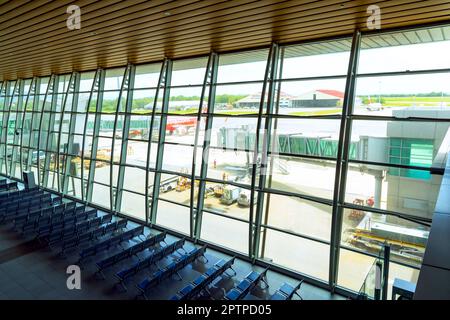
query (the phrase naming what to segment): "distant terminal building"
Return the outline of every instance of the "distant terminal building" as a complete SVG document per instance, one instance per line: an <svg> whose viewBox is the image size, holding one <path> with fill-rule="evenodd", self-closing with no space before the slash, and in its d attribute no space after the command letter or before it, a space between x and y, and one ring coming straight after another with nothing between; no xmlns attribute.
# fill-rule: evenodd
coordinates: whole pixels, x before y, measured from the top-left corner
<svg viewBox="0 0 450 320"><path fill-rule="evenodd" d="M235 107L238 108L259 108L261 100L261 92L259 92L249 95L244 98L239 100L235 103ZM294 97L283 92L280 92L279 99L279 106L282 107L291 107L291 102ZM267 99L265 99L265 101L264 106L266 103Z"/></svg>
<svg viewBox="0 0 450 320"><path fill-rule="evenodd" d="M297 96L295 96L280 92L279 99L279 107L282 108L315 107L339 107L343 105L344 93L338 90L324 89L318 89L316 90L309 91ZM257 92L237 101L234 107L241 109L250 109L259 108L261 99L261 92Z"/></svg>
<svg viewBox="0 0 450 320"><path fill-rule="evenodd" d="M302 94L296 97L291 100L291 106L295 108L300 107L337 107L342 105L344 98L344 93L340 91L336 90L319 89L317 90L313 90Z"/></svg>

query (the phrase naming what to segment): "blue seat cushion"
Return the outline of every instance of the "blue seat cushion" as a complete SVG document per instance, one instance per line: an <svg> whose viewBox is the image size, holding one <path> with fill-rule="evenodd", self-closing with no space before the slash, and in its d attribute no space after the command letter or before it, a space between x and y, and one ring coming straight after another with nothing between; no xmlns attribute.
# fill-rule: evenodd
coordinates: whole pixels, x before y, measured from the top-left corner
<svg viewBox="0 0 450 320"><path fill-rule="evenodd" d="M287 297L279 292L280 291L276 291L271 297L270 299L273 300L287 300Z"/></svg>
<svg viewBox="0 0 450 320"><path fill-rule="evenodd" d="M208 269L205 273L206 276L211 276L218 270L214 267L212 267Z"/></svg>
<svg viewBox="0 0 450 320"><path fill-rule="evenodd" d="M294 292L295 288L290 285L291 284L285 283L280 287L279 291L280 290L283 293L288 296L291 296Z"/></svg>
<svg viewBox="0 0 450 320"><path fill-rule="evenodd" d="M261 275L257 272L254 271L252 272L248 275L247 276L246 278L251 281L253 281L253 282L258 280L260 276Z"/></svg>
<svg viewBox="0 0 450 320"><path fill-rule="evenodd" d="M151 281L147 278L145 279L138 284L137 286L140 290L145 291L148 286L150 282Z"/></svg>
<svg viewBox="0 0 450 320"><path fill-rule="evenodd" d="M186 295L191 292L194 288L195 287L191 284L188 284L188 285L181 289L180 292L183 296Z"/></svg>
<svg viewBox="0 0 450 320"><path fill-rule="evenodd" d="M245 279L241 281L237 287L240 291L244 292L250 289L250 288L253 283L250 281L246 279Z"/></svg>
<svg viewBox="0 0 450 320"><path fill-rule="evenodd" d="M202 284L207 278L205 275L200 275L200 276L196 278L193 282L193 284L195 284L197 286Z"/></svg>
<svg viewBox="0 0 450 320"><path fill-rule="evenodd" d="M233 289L231 290L227 293L226 298L230 300L235 300L239 299L239 298L241 294L241 292L236 289Z"/></svg>

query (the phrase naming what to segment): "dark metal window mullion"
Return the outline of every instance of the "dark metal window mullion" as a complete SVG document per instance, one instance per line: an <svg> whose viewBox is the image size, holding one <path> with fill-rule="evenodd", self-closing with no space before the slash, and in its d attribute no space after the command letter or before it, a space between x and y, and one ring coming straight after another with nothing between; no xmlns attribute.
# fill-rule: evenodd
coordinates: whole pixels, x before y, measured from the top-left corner
<svg viewBox="0 0 450 320"><path fill-rule="evenodd" d="M265 95L270 72L271 59L273 54L274 47L272 46L270 49L267 60L263 84L260 101L258 116L257 120L255 142L254 147L251 179L250 194L249 222L248 239L248 244L249 248L248 252L251 259L255 259L255 255L253 251L254 233L255 229L254 220L255 192L257 169L257 163L259 151L260 131L261 124L264 107Z"/></svg>
<svg viewBox="0 0 450 320"><path fill-rule="evenodd" d="M197 157L197 152L199 136L201 122L203 109L203 101L205 97L205 93L208 85L211 85L213 54L212 52L208 59L206 68L205 73L203 85L200 98L196 121L195 136L194 134L193 152L191 172L190 205L190 237L194 239L195 231L195 223L196 215L194 211L195 183L195 177ZM200 193L200 183L198 192ZM197 204L197 213L198 211L198 202Z"/></svg>
<svg viewBox="0 0 450 320"><path fill-rule="evenodd" d="M98 87L98 91L96 104L94 125L93 132L91 149L90 158L88 178L87 184L86 195L86 202L92 202L93 188L95 172L96 163L96 159L100 127L101 116L100 112L102 108L103 98L103 90L105 82L105 72L102 68L98 73L99 77Z"/></svg>
<svg viewBox="0 0 450 320"><path fill-rule="evenodd" d="M20 133L20 150L19 159L20 163L21 175L23 175L23 172L28 169L28 166L24 166L23 157L24 150L23 149L23 140L26 124L27 107L30 97L30 96L34 96L36 92L36 88L37 78L33 77L31 81L30 86L24 106L24 108L22 116L22 127ZM32 130L32 123L31 121L28 134L31 136ZM28 150L27 148L28 155L29 157L29 150L30 146L28 143ZM34 110L31 110L31 114L33 115L32 111Z"/></svg>
<svg viewBox="0 0 450 320"><path fill-rule="evenodd" d="M149 129L148 136L147 155L146 160L145 193L145 220L148 224L151 215L150 210L149 187L150 160L151 152L152 138L155 118L155 114L157 106L160 89L165 87L164 83L166 78L166 65L169 60L165 59L161 66L160 75L159 73L158 83L155 94L152 111L151 113Z"/></svg>
<svg viewBox="0 0 450 320"><path fill-rule="evenodd" d="M265 189L267 174L273 174L267 171L268 165L269 150L271 145L272 123L273 119L269 117L265 120L264 129L263 142L261 154L261 163L259 179L259 189L261 190ZM279 48L277 44L273 44L270 52L271 56L269 57L270 67L269 75L267 80L269 87L267 97L267 104L266 113L271 114L273 110L275 95L275 88L276 84L273 80L277 76L279 56ZM264 206L264 193L258 191L256 209L253 250L253 258L258 259L258 251L260 243L261 233L261 228ZM256 146L257 150L260 147Z"/></svg>
<svg viewBox="0 0 450 320"><path fill-rule="evenodd" d="M89 110L93 94L97 91L97 101L98 99L99 90L100 84L100 78L102 71L101 69L97 69L94 75L94 79L93 80L89 97L87 103L86 111L86 115L84 123L82 139L81 154L81 197L83 201L87 201L87 189L88 183L85 184L84 174L85 166L85 149L87 130L89 115ZM78 110L78 105L77 108Z"/></svg>
<svg viewBox="0 0 450 320"><path fill-rule="evenodd" d="M36 79L34 96L33 99L33 104L31 112L31 116L30 129L28 140L28 155L27 159L26 170L30 170L33 163L32 159L33 151L35 149L37 153L36 146L34 140L33 141L34 133L35 129L34 124L36 118L36 114L39 110L39 96L40 92L41 78L37 77Z"/></svg>
<svg viewBox="0 0 450 320"><path fill-rule="evenodd" d="M113 128L111 143L111 148L109 165L110 165L109 171L110 175L109 179L110 183L109 185L110 201L110 210L115 213L115 202L114 200L118 190L116 189L114 194L113 180L114 170L113 171L114 165L114 155L117 125L118 121L119 114L119 110L121 106L123 93L125 89L128 91L129 80L131 64L128 64L124 71L123 77L116 107ZM122 143L124 138L122 135ZM124 126L122 123L122 127Z"/></svg>
<svg viewBox="0 0 450 320"><path fill-rule="evenodd" d="M131 64L128 75L127 98L125 108L125 113L123 122L122 127L122 141L118 173L116 190L116 194L114 206L114 210L118 213L121 209L122 200L124 184L125 166L127 159L127 153L129 137L129 133L131 117L130 113L132 109L133 96L133 92L135 76L135 66Z"/></svg>
<svg viewBox="0 0 450 320"><path fill-rule="evenodd" d="M77 77L75 72L72 72L69 78L67 89L65 94L63 103L61 107L60 119L59 124L57 140L56 145L57 153L56 162L55 160L57 178L58 192L62 192L61 183L60 178L61 180L60 163L60 159L61 153L60 155L61 146L60 148L61 139L62 123L63 125L64 114L66 109L67 99L70 92L72 88L72 95L74 92L74 84L73 82L76 78Z"/></svg>
<svg viewBox="0 0 450 320"><path fill-rule="evenodd" d="M81 78L80 73L76 73L73 92L72 105L70 111L70 115L68 137L66 155L63 173L62 193L67 195L68 191L68 187L69 177L71 174L72 162L73 158L72 151L74 140L74 135L76 124L77 119L77 115L72 112L77 107L79 98L79 91ZM83 163L81 161L81 167L83 167ZM73 183L73 189L75 187ZM75 189L74 190L74 196L75 194ZM72 177L73 182L74 177ZM83 189L81 185L81 190Z"/></svg>
<svg viewBox="0 0 450 320"><path fill-rule="evenodd" d="M158 146L157 157L155 167L155 171L153 187L151 212L150 215L150 221L151 225L155 224L157 215L158 204L159 190L161 178L161 173L163 158L164 149L164 145L166 130L167 116L162 115L160 119L160 124L158 142ZM169 103L170 93L170 88L172 69L172 60L167 60L165 76L164 88L164 92L162 104L162 113L167 112Z"/></svg>
<svg viewBox="0 0 450 320"><path fill-rule="evenodd" d="M8 169L8 164L7 157L8 157L7 153L8 139L9 119L11 111L12 105L18 86L20 87L21 79L17 79L19 80L16 80L14 85L13 92L10 98L8 109L6 115L7 113L6 119L3 119L3 128L5 129L3 134L4 142L4 155L5 171L5 175L9 177L10 177ZM3 156L1 160L0 158L0 161L3 161Z"/></svg>
<svg viewBox="0 0 450 320"><path fill-rule="evenodd" d="M359 30L355 30L352 41L345 92L339 138L333 199L332 220L331 229L330 250L329 273L329 286L331 291L334 291L337 285L339 261L341 232L342 228L342 216L343 210L341 205L344 201L345 195L345 186L348 163L348 156L351 125L350 117L351 117L354 100L356 74L360 47L361 35Z"/></svg>
<svg viewBox="0 0 450 320"><path fill-rule="evenodd" d="M18 92L18 96L16 109L15 114L16 114L15 119L12 146L12 150L10 162L10 176L13 177L15 176L16 167L17 163L15 160L18 146L20 141L18 141L19 137L17 133L19 129L22 125L22 123L18 121L19 118L22 119L22 117L20 117L21 108L23 105L24 90L25 84L25 80L22 79L19 85Z"/></svg>
<svg viewBox="0 0 450 320"><path fill-rule="evenodd" d="M53 151L49 150L49 142L51 135L52 130L53 132L55 121L56 113L56 109L58 98L58 92L60 77L62 76L57 75L54 81L54 85L52 94L52 98L49 115L50 115L49 124L47 133L47 137L45 145L45 155L43 173L43 185L47 187L48 183L49 174L51 161L50 157L54 154ZM55 173L53 173L53 181L54 183ZM49 151L51 154L50 156L48 155ZM54 161L54 166L57 161ZM52 184L52 190L53 188L53 182ZM44 110L42 111L44 114ZM44 108L45 110L45 104Z"/></svg>
<svg viewBox="0 0 450 320"><path fill-rule="evenodd" d="M46 102L49 91L53 91L53 85L55 76L56 75L52 74L49 79L47 86L46 91L40 112L40 119L38 132L37 151L37 175L38 185L45 187L41 177L41 167L40 169L41 163L40 157L41 145L41 139L42 125L44 121L44 116L45 102ZM45 156L46 160L47 156Z"/></svg>
<svg viewBox="0 0 450 320"><path fill-rule="evenodd" d="M9 89L8 82L9 81L3 81L1 86L0 89L0 95L3 90L5 90L3 105L1 111L1 117L2 123L0 129L0 134L1 132L0 139L0 173L2 173L3 166L2 161L3 163L2 150L3 150L2 145L2 139L4 135L4 122L5 124L4 118L5 120L6 106L8 101L7 97L8 87Z"/></svg>
<svg viewBox="0 0 450 320"><path fill-rule="evenodd" d="M206 179L208 167L209 153L211 138L211 134L215 104L215 100L216 86L218 71L219 58L218 53L212 52L210 57L211 61L210 68L211 66L211 71L209 91L208 97L207 116L205 122L205 132L202 151L202 161L200 170L199 185L197 197L197 205L194 229L194 236L195 240L200 239L201 235L204 201L204 197L206 185ZM194 176L195 172L193 172Z"/></svg>

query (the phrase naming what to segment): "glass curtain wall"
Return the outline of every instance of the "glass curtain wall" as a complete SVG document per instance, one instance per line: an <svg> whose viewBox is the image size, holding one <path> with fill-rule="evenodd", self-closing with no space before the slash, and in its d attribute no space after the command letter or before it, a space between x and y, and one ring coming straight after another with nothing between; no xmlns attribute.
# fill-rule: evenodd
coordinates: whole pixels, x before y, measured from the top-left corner
<svg viewBox="0 0 450 320"><path fill-rule="evenodd" d="M445 26L385 33L355 35L353 39L347 38L284 46L275 44L266 49L224 54L212 53L208 56L85 72L0 82L0 170L2 175L21 179L22 171L33 171L39 185L110 210L202 240L304 275L327 284L357 291L384 242L391 245L391 276L416 281L427 239L443 168L450 143L450 59L450 27Z"/></svg>

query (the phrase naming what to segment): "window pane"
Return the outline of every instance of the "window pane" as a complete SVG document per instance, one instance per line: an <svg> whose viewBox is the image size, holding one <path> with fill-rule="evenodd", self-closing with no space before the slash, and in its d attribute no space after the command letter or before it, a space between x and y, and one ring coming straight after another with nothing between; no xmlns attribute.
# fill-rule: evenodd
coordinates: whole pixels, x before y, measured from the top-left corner
<svg viewBox="0 0 450 320"><path fill-rule="evenodd" d="M366 277L375 261L375 258L370 256L358 253L341 248L340 253L338 275L338 285L352 290L358 292L363 284Z"/></svg>
<svg viewBox="0 0 450 320"><path fill-rule="evenodd" d="M434 69L442 69L450 67L450 62L445 52L448 52L450 48L450 39L448 35L449 27L445 26L442 27L421 29L367 36L362 36L362 48L359 59L359 73L383 72L404 71Z"/></svg>
<svg viewBox="0 0 450 320"><path fill-rule="evenodd" d="M190 226L190 212L189 208L182 206L173 204L165 201L159 200L158 202L158 206L156 222L157 224L168 228L185 234L189 234Z"/></svg>
<svg viewBox="0 0 450 320"><path fill-rule="evenodd" d="M270 151L275 154L281 154L304 155L322 157L336 158L339 140L340 124L340 120L295 119L279 119L273 121L272 142Z"/></svg>
<svg viewBox="0 0 450 320"><path fill-rule="evenodd" d="M308 240L280 232L268 229L264 229L265 243L265 247L261 253L261 258L296 271L327 281L329 270L329 258L330 250L329 246L318 242Z"/></svg>
<svg viewBox="0 0 450 320"><path fill-rule="evenodd" d="M145 196L139 195L129 192L124 191L122 194L121 212L127 215L131 216L140 220L145 220Z"/></svg>
<svg viewBox="0 0 450 320"><path fill-rule="evenodd" d="M428 74L374 77L359 77L357 81L355 107L354 113L372 116L392 116L402 118L414 117L435 118L443 118L450 119L450 73L445 73L433 74Z"/></svg>
<svg viewBox="0 0 450 320"><path fill-rule="evenodd" d="M351 39L337 40L292 46L285 47L283 66L283 71L282 78L294 78L335 75L344 75L347 73L351 44Z"/></svg>
<svg viewBox="0 0 450 320"><path fill-rule="evenodd" d="M249 189L239 187L225 184L212 183L208 182L206 185L204 204L204 209L224 215L228 215L239 219L249 221L249 216L251 200L251 193ZM256 207L256 201L258 193L254 191L254 207Z"/></svg>
<svg viewBox="0 0 450 320"><path fill-rule="evenodd" d="M216 87L216 94L214 106L214 113L234 115L247 114L257 114L259 111L262 88L262 83L252 84L221 85Z"/></svg>
<svg viewBox="0 0 450 320"><path fill-rule="evenodd" d="M431 218L433 213L442 177L441 175L432 175L425 171L400 169L384 166L362 165L350 164L347 175L346 194L345 198L346 202L393 211L399 212L426 218Z"/></svg>
<svg viewBox="0 0 450 320"><path fill-rule="evenodd" d="M356 248L374 254L378 254L385 242L391 244L391 260L405 263L411 265L416 265L420 267L428 238L429 234L429 227L408 221L394 216L377 214L358 210L345 209L344 214L341 243L347 246Z"/></svg>
<svg viewBox="0 0 450 320"><path fill-rule="evenodd" d="M123 188L132 191L138 192L142 194L145 194L145 170L140 169L131 167L125 167L124 170L124 184Z"/></svg>
<svg viewBox="0 0 450 320"><path fill-rule="evenodd" d="M93 188L92 201L93 203L105 208L110 208L110 190L108 187L95 183L93 184Z"/></svg>
<svg viewBox="0 0 450 320"><path fill-rule="evenodd" d="M263 80L265 72L268 54L268 50L261 50L259 51L253 51L234 54L222 54L219 58L219 67L217 81L217 83L259 80Z"/></svg>
<svg viewBox="0 0 450 320"><path fill-rule="evenodd" d="M161 64L159 62L154 64L149 64L136 66L134 84L134 88L150 88L157 87L159 77L161 68Z"/></svg>
<svg viewBox="0 0 450 320"><path fill-rule="evenodd" d="M215 215L204 211L202 221L202 227L201 238L212 243L244 253L248 253L248 233L249 231L248 224L235 220Z"/></svg>
<svg viewBox="0 0 450 320"><path fill-rule="evenodd" d="M279 156L269 158L269 161L273 161L273 168L266 184L268 188L323 198L332 200L334 187L336 165L335 161L315 160L304 159L295 157Z"/></svg>
<svg viewBox="0 0 450 320"><path fill-rule="evenodd" d="M331 206L304 200L294 197L290 197L273 194L265 194L265 204L263 220L264 224L295 233L322 239L326 241L330 241L332 210Z"/></svg>
<svg viewBox="0 0 450 320"><path fill-rule="evenodd" d="M206 68L208 57L202 57L204 58L191 59L177 60L173 62L171 84L172 86L183 85L199 85L203 84Z"/></svg>
<svg viewBox="0 0 450 320"><path fill-rule="evenodd" d="M341 115L344 98L345 86L345 78L341 79L306 81L285 81L281 82L279 108L274 110L274 113L302 116L312 116Z"/></svg>

